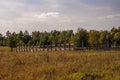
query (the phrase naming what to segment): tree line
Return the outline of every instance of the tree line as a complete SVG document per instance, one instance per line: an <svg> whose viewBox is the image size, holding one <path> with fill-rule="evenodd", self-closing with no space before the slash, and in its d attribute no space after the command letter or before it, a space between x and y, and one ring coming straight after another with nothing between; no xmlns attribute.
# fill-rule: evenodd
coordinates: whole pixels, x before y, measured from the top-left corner
<svg viewBox="0 0 120 80"><path fill-rule="evenodd" d="M104 47L102 48L106 47L110 48L112 46L120 46L120 27L117 28L113 27L110 31L106 30L96 31L98 30L92 30L88 31L84 29L80 28L79 27L76 33L73 32L73 30L68 30L60 31L54 30L50 32L46 32L45 30L45 32L35 31L31 33L30 34L27 30L23 32L23 31L18 32L20 33L14 33L16 32L11 33L10 31L7 31L5 36L3 36L0 32L0 46L7 46L11 47L11 50L16 47L19 46L34 46L45 45L49 45L66 44L74 44L75 47L96 47L94 48L100 47Z"/></svg>

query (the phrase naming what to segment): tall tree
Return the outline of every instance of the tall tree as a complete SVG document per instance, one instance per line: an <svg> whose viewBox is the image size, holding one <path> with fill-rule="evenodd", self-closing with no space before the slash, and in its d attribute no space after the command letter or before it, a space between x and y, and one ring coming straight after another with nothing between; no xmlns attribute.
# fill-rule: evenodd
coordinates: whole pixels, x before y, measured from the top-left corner
<svg viewBox="0 0 120 80"><path fill-rule="evenodd" d="M109 48L111 44L111 36L109 32L107 31L100 31L100 36L99 41L102 47L108 47Z"/></svg>
<svg viewBox="0 0 120 80"><path fill-rule="evenodd" d="M76 32L74 41L76 46L79 47L86 47L88 44L88 34L86 30L78 28L77 33Z"/></svg>
<svg viewBox="0 0 120 80"><path fill-rule="evenodd" d="M14 47L15 48L17 45L16 46L16 41L17 43L15 35L13 34L8 37L7 38L7 44L11 49L12 52Z"/></svg>
<svg viewBox="0 0 120 80"><path fill-rule="evenodd" d="M67 42L67 37L66 36L67 32L66 31L62 31L59 36L59 43L62 44L66 44Z"/></svg>
<svg viewBox="0 0 120 80"><path fill-rule="evenodd" d="M89 39L88 39L91 46L96 47L98 47L99 41L99 32L95 30L90 30L89 35Z"/></svg>
<svg viewBox="0 0 120 80"><path fill-rule="evenodd" d="M12 33L8 30L6 33L6 35L8 38L11 34Z"/></svg>
<svg viewBox="0 0 120 80"><path fill-rule="evenodd" d="M43 33L40 39L40 44L43 45L49 45L50 44L49 41L49 34L46 32L44 32L44 35Z"/></svg>
<svg viewBox="0 0 120 80"><path fill-rule="evenodd" d="M73 37L74 35L73 30L67 30L66 35L66 43L73 43Z"/></svg>
<svg viewBox="0 0 120 80"><path fill-rule="evenodd" d="M34 31L33 33L32 31L32 35L33 43L34 45L38 45L40 40L40 32L38 31Z"/></svg>
<svg viewBox="0 0 120 80"><path fill-rule="evenodd" d="M24 44L23 39L24 41L24 35L22 31L20 31L17 35L16 37L17 41L17 46L23 46Z"/></svg>
<svg viewBox="0 0 120 80"><path fill-rule="evenodd" d="M28 41L29 43L32 39L31 36L30 36L28 31L27 30L24 32L23 39L23 43L24 41L25 45L28 45Z"/></svg>
<svg viewBox="0 0 120 80"><path fill-rule="evenodd" d="M0 46L3 46L3 39L4 39L2 34L0 32Z"/></svg>
<svg viewBox="0 0 120 80"><path fill-rule="evenodd" d="M116 42L115 37L116 33L120 32L120 28L116 29L118 28L113 27L110 32L111 36L111 39L112 45L117 45L117 40Z"/></svg>
<svg viewBox="0 0 120 80"><path fill-rule="evenodd" d="M59 43L59 38L60 32L55 30L50 32L52 33L52 44L56 45L57 44Z"/></svg>
<svg viewBox="0 0 120 80"><path fill-rule="evenodd" d="M114 38L116 47L118 45L120 45L120 32L116 32L118 33L115 33Z"/></svg>

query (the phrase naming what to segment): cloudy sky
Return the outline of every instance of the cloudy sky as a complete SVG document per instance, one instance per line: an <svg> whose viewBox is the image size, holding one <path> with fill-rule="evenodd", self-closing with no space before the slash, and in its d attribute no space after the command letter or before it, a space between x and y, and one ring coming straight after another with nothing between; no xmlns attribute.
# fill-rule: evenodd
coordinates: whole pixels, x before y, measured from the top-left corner
<svg viewBox="0 0 120 80"><path fill-rule="evenodd" d="M5 34L7 30L13 31L17 32L21 30L27 30L30 32L35 30L44 31L48 31L56 29L59 30L63 30L70 29L77 30L78 27L83 28L88 30L92 29L103 30L108 30L112 28L113 26L117 27L120 26L120 0L0 0L0 33Z"/></svg>

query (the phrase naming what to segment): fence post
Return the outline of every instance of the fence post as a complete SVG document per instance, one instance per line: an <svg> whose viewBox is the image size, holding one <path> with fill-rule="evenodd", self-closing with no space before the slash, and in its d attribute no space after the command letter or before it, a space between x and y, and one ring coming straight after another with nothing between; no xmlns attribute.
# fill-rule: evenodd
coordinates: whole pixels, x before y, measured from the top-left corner
<svg viewBox="0 0 120 80"><path fill-rule="evenodd" d="M61 51L61 43L59 46L59 50Z"/></svg>
<svg viewBox="0 0 120 80"><path fill-rule="evenodd" d="M68 47L69 52L70 51L70 47L71 47L69 42Z"/></svg>
<svg viewBox="0 0 120 80"><path fill-rule="evenodd" d="M64 50L66 50L66 44L64 44Z"/></svg>

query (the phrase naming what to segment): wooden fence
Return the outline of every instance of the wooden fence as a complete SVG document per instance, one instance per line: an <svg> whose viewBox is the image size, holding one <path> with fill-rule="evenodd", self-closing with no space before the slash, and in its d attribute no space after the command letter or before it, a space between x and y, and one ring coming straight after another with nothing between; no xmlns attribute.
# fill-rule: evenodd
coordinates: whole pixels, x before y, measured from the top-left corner
<svg viewBox="0 0 120 80"><path fill-rule="evenodd" d="M46 51L59 51L70 50L74 50L74 45L72 44L58 44L56 45L46 45L42 46L44 45L36 46L18 46L16 49L17 52L33 52Z"/></svg>
<svg viewBox="0 0 120 80"><path fill-rule="evenodd" d="M85 46L81 47L75 47L74 44L58 44L56 45L47 45L33 46L19 46L16 48L16 52L33 52L46 51L63 51L67 50L71 51L76 50L120 50L120 46L116 46L106 47L83 47Z"/></svg>

